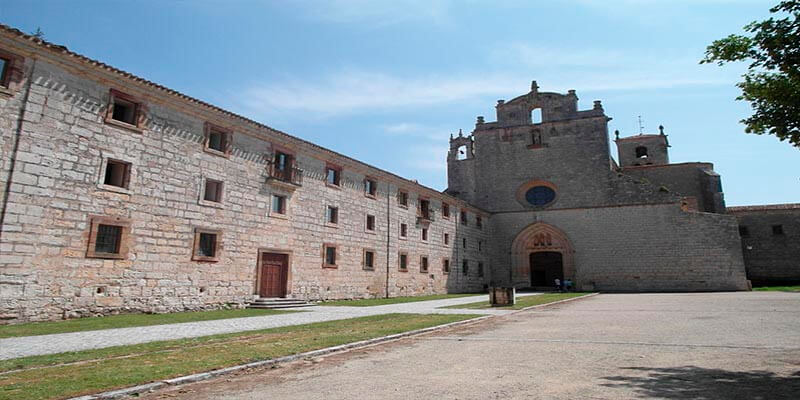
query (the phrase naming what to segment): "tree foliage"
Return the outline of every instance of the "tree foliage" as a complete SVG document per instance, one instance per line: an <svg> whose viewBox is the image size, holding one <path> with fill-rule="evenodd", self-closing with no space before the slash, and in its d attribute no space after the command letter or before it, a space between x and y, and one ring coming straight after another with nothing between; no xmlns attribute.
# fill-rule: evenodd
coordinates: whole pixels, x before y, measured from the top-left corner
<svg viewBox="0 0 800 400"><path fill-rule="evenodd" d="M750 61L748 72L743 76L744 81L737 84L743 93L736 99L748 101L753 109L753 115L741 121L745 124L747 133L776 135L781 141L787 140L793 145L800 148L800 0L781 1L769 11L777 15L760 22L752 22L743 28L749 35L733 35L714 41L706 50L705 57L700 63L715 63L719 65L736 61Z"/></svg>

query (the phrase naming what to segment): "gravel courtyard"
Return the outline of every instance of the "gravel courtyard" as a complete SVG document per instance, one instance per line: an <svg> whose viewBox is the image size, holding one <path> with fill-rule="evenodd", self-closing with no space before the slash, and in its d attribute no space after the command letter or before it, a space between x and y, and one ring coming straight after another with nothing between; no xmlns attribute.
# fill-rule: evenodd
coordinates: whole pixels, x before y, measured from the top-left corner
<svg viewBox="0 0 800 400"><path fill-rule="evenodd" d="M800 399L800 294L775 292L741 292L689 294L606 294L543 309L500 316L478 324L312 360L302 361L157 392L144 397L150 399L364 399L476 399L501 398L584 399Z"/></svg>

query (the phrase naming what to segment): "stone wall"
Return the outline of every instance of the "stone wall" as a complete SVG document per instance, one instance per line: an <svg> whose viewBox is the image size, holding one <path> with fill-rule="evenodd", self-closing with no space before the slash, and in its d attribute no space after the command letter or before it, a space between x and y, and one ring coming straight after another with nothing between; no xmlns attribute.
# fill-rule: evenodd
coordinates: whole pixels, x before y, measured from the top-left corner
<svg viewBox="0 0 800 400"><path fill-rule="evenodd" d="M718 214L683 212L677 204L664 204L573 209L533 212L519 212L494 214L492 224L496 246L492 251L494 281L512 281L517 288L530 286L530 266L526 263L514 265L511 246L517 235L533 223L548 224L564 232L574 252L575 282L579 289L610 291L696 291L747 290L747 285L739 244L736 221L734 217Z"/></svg>
<svg viewBox="0 0 800 400"><path fill-rule="evenodd" d="M621 169L622 173L635 179L642 180L655 186L662 187L683 197L690 197L695 199L699 211L718 213L725 213L724 195L721 189L720 176L713 171L713 163L681 163L676 164L645 166L632 166Z"/></svg>
<svg viewBox="0 0 800 400"><path fill-rule="evenodd" d="M737 218L740 227L741 241L748 278L756 285L785 284L800 283L800 204L781 204L780 205L729 207L726 211Z"/></svg>
<svg viewBox="0 0 800 400"><path fill-rule="evenodd" d="M476 229L473 222L479 213L488 228L488 214L446 195L328 150L108 68L102 68L75 57L2 34L0 48L28 58L36 53L37 64L25 63L32 78L17 151L12 148L13 125L27 91L21 87L0 98L4 179L8 179L9 158L17 159L6 201L0 260L0 318L15 322L129 311L158 312L212 308L228 304L238 308L257 294L257 264L260 251L278 251L290 254L289 297L313 300L386 296L393 296L482 290L488 277L478 276L477 263L482 256L477 243L486 241L486 229ZM91 216L112 216L131 220L128 257L118 260L87 257ZM147 118L141 132L104 122L112 88L141 100ZM293 152L304 175L302 186L295 190L268 182L266 164L276 149ZM220 256L217 262L191 261L195 227L222 231ZM204 124L212 123L234 132L230 157L204 151ZM102 184L108 158L132 163L129 190L114 189ZM429 240L423 243L416 208L419 195L431 200L434 218L429 224ZM223 201L215 205L201 200L206 177L224 182ZM324 169L329 162L342 168L341 187L326 186ZM323 268L323 242L337 245L337 268ZM288 196L287 216L280 216L269 209L272 194ZM325 223L325 210L328 205L339 207L339 223L335 227ZM364 248L376 251L376 268L367 271L362 264ZM365 176L379 182L375 199L364 195ZM404 209L397 202L398 188L409 192L410 207ZM408 252L408 272L398 271L398 253ZM365 229L366 214L376 215L376 231L372 234ZM430 269L426 274L419 271L420 255L429 256ZM473 224L461 225L456 219L460 210L466 210ZM441 201L450 203L451 218L441 218ZM399 239L399 223L408 223L408 239ZM473 264L466 276L459 267L464 257ZM442 273L442 258L451 259L451 273ZM442 244L444 232L450 234L450 245Z"/></svg>

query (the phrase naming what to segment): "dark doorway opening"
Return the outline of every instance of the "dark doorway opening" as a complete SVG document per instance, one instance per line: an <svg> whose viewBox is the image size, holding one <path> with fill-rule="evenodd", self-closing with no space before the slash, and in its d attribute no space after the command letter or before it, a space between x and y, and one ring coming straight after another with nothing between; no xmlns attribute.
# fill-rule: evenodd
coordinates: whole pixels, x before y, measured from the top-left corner
<svg viewBox="0 0 800 400"><path fill-rule="evenodd" d="M288 274L288 254L262 253L261 267L260 286L259 295L266 298L277 297L286 297L287 292Z"/></svg>
<svg viewBox="0 0 800 400"><path fill-rule="evenodd" d="M530 254L531 282L531 286L537 287L544 286L555 286L555 279L559 279L563 281L564 277L563 270L563 263L562 254L558 252L536 252Z"/></svg>

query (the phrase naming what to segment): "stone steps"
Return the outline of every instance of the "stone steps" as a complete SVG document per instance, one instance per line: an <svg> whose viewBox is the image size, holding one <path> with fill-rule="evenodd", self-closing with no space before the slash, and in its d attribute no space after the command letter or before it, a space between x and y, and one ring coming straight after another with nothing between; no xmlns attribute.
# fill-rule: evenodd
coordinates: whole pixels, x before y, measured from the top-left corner
<svg viewBox="0 0 800 400"><path fill-rule="evenodd" d="M247 304L247 308L256 309L277 309L299 307L304 307L313 306L313 303L309 303L303 300L282 298L259 298Z"/></svg>

